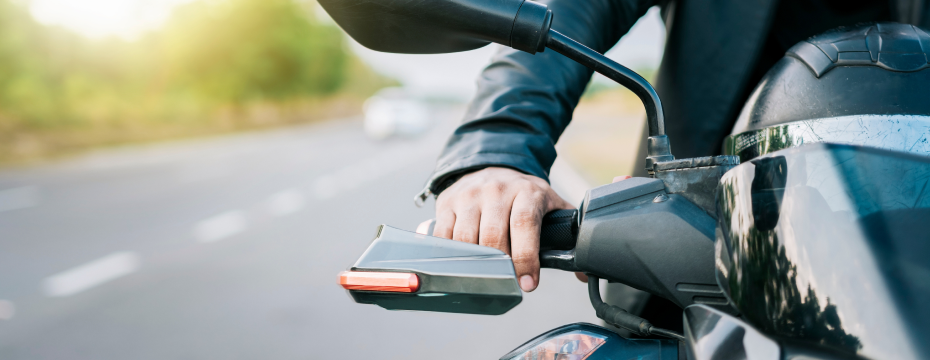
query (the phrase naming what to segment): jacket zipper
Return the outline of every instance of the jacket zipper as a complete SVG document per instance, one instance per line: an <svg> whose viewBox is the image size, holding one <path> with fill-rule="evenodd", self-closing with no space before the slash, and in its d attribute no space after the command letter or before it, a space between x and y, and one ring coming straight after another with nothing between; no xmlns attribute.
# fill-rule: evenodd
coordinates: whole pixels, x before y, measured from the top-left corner
<svg viewBox="0 0 930 360"><path fill-rule="evenodd" d="M431 183L428 183L424 189L414 197L414 204L418 207L422 207L425 203L430 195L432 195L430 188Z"/></svg>

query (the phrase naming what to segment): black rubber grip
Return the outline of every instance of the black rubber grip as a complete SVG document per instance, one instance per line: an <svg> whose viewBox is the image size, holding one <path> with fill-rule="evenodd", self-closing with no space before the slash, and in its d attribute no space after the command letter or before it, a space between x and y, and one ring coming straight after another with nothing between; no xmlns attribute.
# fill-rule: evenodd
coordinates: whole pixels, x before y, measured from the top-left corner
<svg viewBox="0 0 930 360"><path fill-rule="evenodd" d="M546 214L542 220L542 224L540 236L540 250L570 250L574 248L578 231L578 223L577 219L578 211L575 209L567 210L556 210Z"/></svg>

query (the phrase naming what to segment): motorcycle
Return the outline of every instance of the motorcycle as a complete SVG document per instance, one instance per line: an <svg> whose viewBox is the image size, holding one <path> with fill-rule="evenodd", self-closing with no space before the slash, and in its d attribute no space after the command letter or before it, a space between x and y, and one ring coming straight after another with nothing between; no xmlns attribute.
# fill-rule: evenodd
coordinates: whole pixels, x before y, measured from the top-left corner
<svg viewBox="0 0 930 360"><path fill-rule="evenodd" d="M516 348L500 359L833 359L866 358L909 359L930 358L930 210L930 69L930 35L920 28L896 23L879 23L836 29L797 44L769 71L751 95L719 156L675 160L665 130L662 103L652 86L639 75L551 28L553 12L545 5L526 0L436 0L400 3L392 0L320 0L321 5L352 38L374 50L401 53L438 53L471 50L493 42L534 54L551 49L629 88L644 102L648 125L646 169L650 175L589 189L579 209L547 213L540 236L542 267L587 273L589 298L598 317L637 336L626 339L601 326L579 323L553 329ZM498 315L518 306L522 298L510 257L496 249L442 239L382 225L370 247L338 279L356 302L391 309ZM666 299L683 308L683 334L657 327L645 319L602 301L598 279L622 283Z"/></svg>

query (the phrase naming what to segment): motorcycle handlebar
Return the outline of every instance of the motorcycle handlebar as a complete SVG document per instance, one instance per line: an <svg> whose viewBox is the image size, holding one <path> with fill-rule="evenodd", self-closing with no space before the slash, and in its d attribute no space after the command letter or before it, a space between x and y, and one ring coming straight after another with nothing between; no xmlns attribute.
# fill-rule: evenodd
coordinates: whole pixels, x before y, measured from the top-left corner
<svg viewBox="0 0 930 360"><path fill-rule="evenodd" d="M541 266L547 268L555 268L574 272L574 255L572 251L576 243L579 225L577 209L565 209L563 210L556 210L546 214L542 220L540 235L540 256ZM435 225L435 219L431 219L420 224L415 232L432 236Z"/></svg>
<svg viewBox="0 0 930 360"><path fill-rule="evenodd" d="M540 235L540 250L569 250L574 249L578 232L578 209L566 209L564 210L556 210L546 214L543 218Z"/></svg>

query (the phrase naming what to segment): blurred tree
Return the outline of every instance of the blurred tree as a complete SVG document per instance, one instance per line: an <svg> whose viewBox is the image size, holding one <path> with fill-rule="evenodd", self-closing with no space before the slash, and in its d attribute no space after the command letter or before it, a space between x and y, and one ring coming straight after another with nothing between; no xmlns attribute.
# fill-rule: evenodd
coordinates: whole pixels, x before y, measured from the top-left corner
<svg viewBox="0 0 930 360"><path fill-rule="evenodd" d="M238 102L256 99L281 99L312 95L332 94L343 86L348 55L345 51L339 29L332 26L314 23L308 9L293 0L227 0L223 1L200 1L181 7L165 29L163 39L170 81L186 89L217 100Z"/></svg>
<svg viewBox="0 0 930 360"><path fill-rule="evenodd" d="M395 84L372 72L348 51L339 28L314 17L312 0L196 0L178 7L162 28L130 41L114 38L91 40L62 28L38 24L19 0L0 0L0 162L26 152L56 152L56 148L79 148L97 144L153 139L296 122L338 116L360 111L362 99L379 88Z"/></svg>

